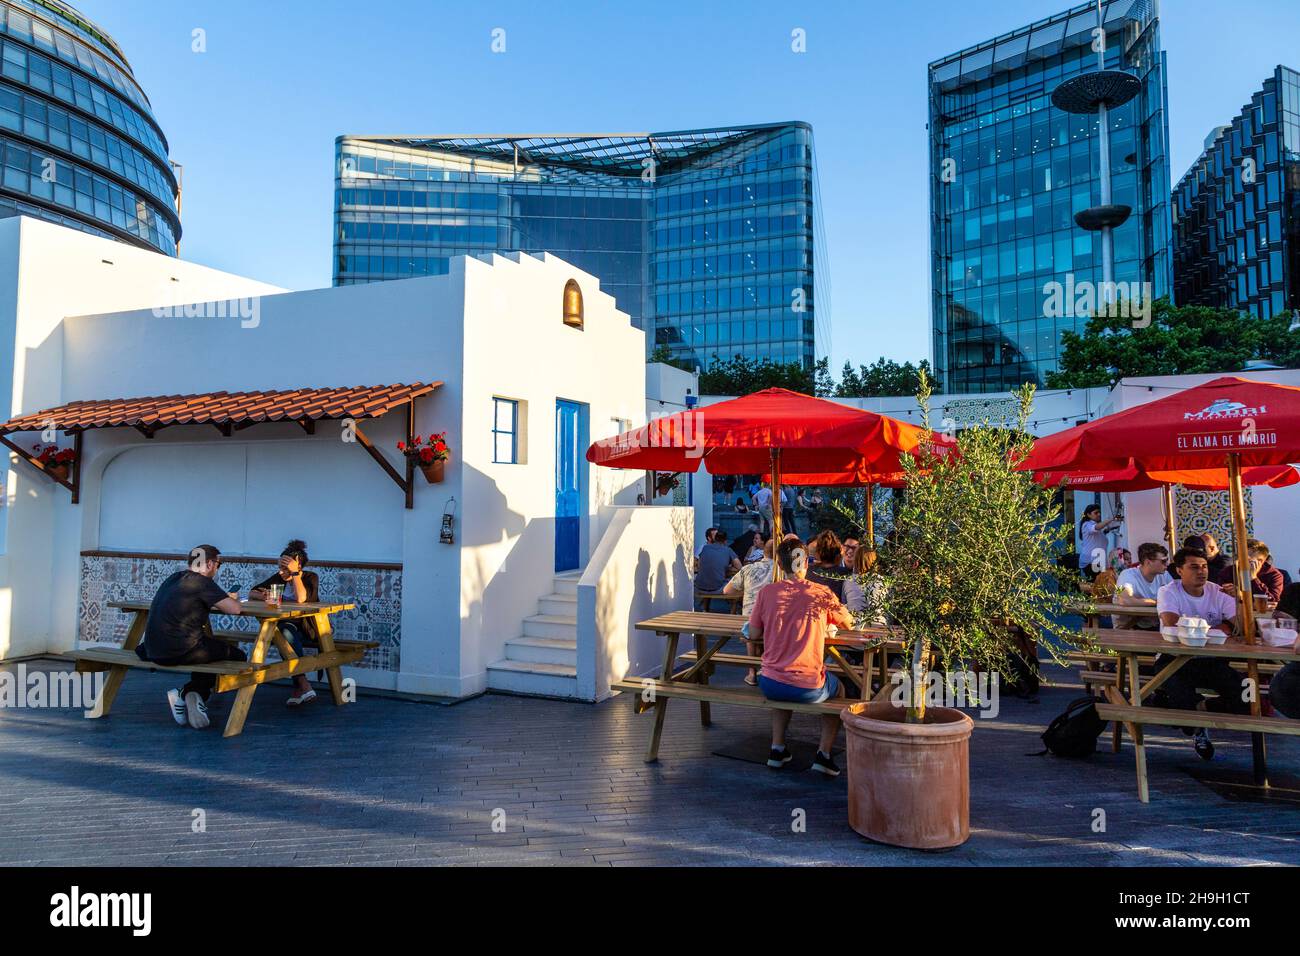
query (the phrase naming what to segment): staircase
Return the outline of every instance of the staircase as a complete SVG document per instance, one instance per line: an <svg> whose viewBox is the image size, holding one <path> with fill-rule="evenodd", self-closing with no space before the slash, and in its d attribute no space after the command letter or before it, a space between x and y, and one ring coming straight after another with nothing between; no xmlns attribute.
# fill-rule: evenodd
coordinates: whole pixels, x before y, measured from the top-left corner
<svg viewBox="0 0 1300 956"><path fill-rule="evenodd" d="M539 599L539 613L524 619L521 635L506 642L504 658L487 666L487 685L489 689L524 695L577 699L577 586L582 570L554 575L554 592Z"/></svg>

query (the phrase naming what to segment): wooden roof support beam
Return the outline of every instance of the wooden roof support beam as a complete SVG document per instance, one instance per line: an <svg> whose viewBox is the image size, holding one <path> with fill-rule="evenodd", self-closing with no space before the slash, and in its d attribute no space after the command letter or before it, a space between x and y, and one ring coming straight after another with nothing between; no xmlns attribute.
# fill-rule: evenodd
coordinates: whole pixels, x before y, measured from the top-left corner
<svg viewBox="0 0 1300 956"><path fill-rule="evenodd" d="M158 431L162 428L167 426L161 424L145 425L137 424L132 426L143 435L147 439L153 439Z"/></svg>
<svg viewBox="0 0 1300 956"><path fill-rule="evenodd" d="M233 433L232 423L228 422L212 422L213 427L217 429L224 437L230 437Z"/></svg>
<svg viewBox="0 0 1300 956"><path fill-rule="evenodd" d="M74 504L78 503L79 495L78 490L80 471L81 433L76 431L74 448L77 455L70 476L72 480L58 478L41 462L33 455L16 444L6 435L0 435L0 442L51 480L67 488L72 494L72 500Z"/></svg>
<svg viewBox="0 0 1300 956"><path fill-rule="evenodd" d="M316 430L316 424L315 419L305 418L297 420L297 422L302 428L307 435L314 435Z"/></svg>
<svg viewBox="0 0 1300 956"><path fill-rule="evenodd" d="M413 487L413 482L404 479L393 466L374 445L358 425L354 424L353 430L356 440L366 451L372 457L407 496L407 501L411 502L412 497L409 493ZM406 507L413 507L413 502Z"/></svg>

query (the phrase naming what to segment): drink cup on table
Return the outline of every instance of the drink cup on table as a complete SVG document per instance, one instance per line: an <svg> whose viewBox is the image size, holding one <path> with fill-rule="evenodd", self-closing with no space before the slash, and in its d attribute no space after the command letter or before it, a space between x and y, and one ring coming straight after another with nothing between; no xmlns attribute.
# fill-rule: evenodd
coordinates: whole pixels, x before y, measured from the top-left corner
<svg viewBox="0 0 1300 956"><path fill-rule="evenodd" d="M267 605L274 607L280 606L283 586L278 584L271 584L265 590L265 601Z"/></svg>

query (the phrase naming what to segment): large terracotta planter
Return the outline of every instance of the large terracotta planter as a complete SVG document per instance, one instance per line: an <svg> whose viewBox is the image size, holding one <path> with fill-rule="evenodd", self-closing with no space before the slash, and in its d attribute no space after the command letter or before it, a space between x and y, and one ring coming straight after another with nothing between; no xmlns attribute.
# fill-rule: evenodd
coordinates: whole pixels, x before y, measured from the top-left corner
<svg viewBox="0 0 1300 956"><path fill-rule="evenodd" d="M969 838L969 774L968 743L974 724L969 716L952 708L928 708L925 724L906 724L906 710L889 701L853 704L842 711L847 747L849 825L860 834L876 842L916 849L942 849L960 845Z"/></svg>
<svg viewBox="0 0 1300 956"><path fill-rule="evenodd" d="M66 481L69 475L69 466L65 464L53 464L46 466L46 472L57 481Z"/></svg>

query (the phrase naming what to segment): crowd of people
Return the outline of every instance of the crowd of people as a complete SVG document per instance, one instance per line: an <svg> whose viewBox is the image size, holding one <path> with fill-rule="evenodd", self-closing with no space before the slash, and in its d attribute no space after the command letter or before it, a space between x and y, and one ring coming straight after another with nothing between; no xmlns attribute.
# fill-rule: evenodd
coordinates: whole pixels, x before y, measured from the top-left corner
<svg viewBox="0 0 1300 956"><path fill-rule="evenodd" d="M1177 625L1180 618L1199 618L1229 637L1241 635L1234 564L1222 553L1213 534L1189 535L1171 558L1165 545L1145 542L1138 547L1136 564L1118 571L1112 603L1121 607L1155 607L1157 616L1114 614L1114 627L1156 630ZM1179 709L1196 709L1199 705L1210 711L1243 714L1250 713L1250 697L1243 692L1243 678L1225 658L1196 656L1184 663L1153 695L1153 704ZM1246 543L1251 572L1251 598L1276 604L1275 618L1293 624L1300 615L1300 584L1291 584L1286 573L1272 564L1270 550L1263 541L1252 538ZM1300 665L1288 662L1271 678L1267 701L1273 711L1286 717L1300 718ZM1208 729L1183 728L1192 737L1195 750L1205 760L1213 759L1214 747ZM1172 656L1161 653L1155 663L1157 672L1173 661Z"/></svg>
<svg viewBox="0 0 1300 956"><path fill-rule="evenodd" d="M710 593L739 599L745 620L742 631L750 656L758 656L761 643L761 666L748 669L744 682L757 687L770 701L816 703L844 695L840 681L825 669L825 643L832 627L853 627L855 623L885 624L879 605L884 581L873 573L875 554L852 536L841 540L834 531L826 528L806 543L793 533L786 533L779 542L757 533L752 540L729 547L725 531L709 527L697 559L695 583L702 607ZM841 772L830 754L840 721L833 713L822 717L821 740L811 768L832 777ZM769 766L779 770L792 759L785 740L791 711L773 710ZM781 568L781 579L774 582L774 567Z"/></svg>

